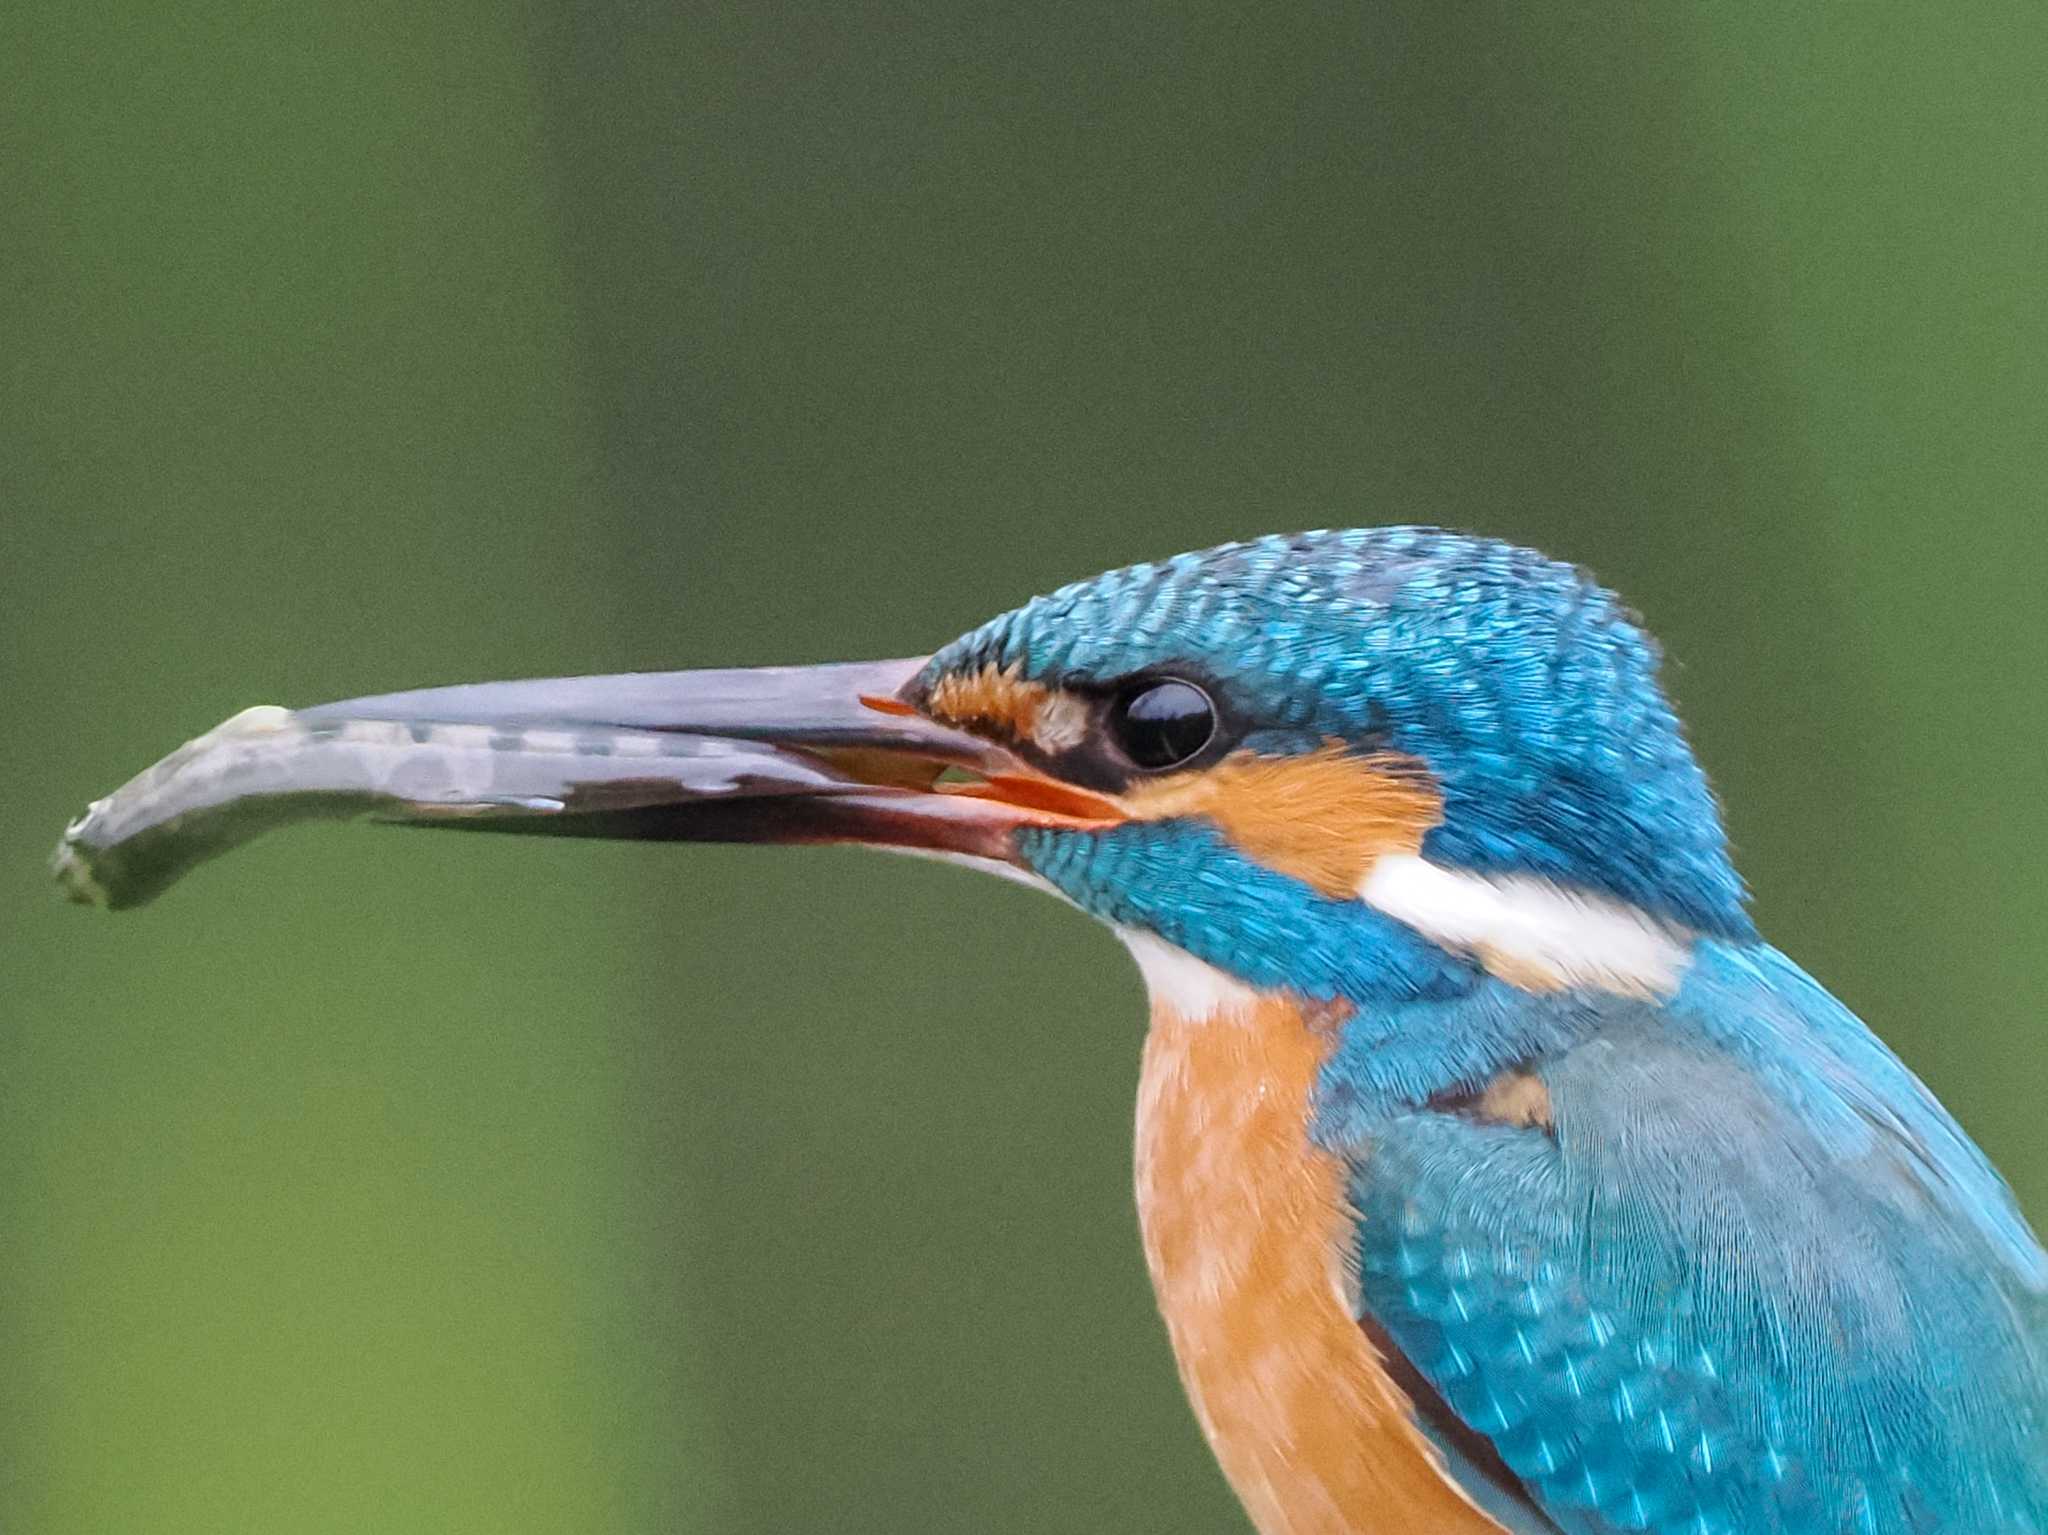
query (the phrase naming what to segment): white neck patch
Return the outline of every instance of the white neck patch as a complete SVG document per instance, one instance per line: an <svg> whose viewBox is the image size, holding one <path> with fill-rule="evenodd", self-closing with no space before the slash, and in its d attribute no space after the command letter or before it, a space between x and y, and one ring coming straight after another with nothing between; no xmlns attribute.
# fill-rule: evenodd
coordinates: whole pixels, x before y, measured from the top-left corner
<svg viewBox="0 0 2048 1535"><path fill-rule="evenodd" d="M1113 929L1132 955L1143 977L1154 1010L1168 1010L1190 1021L1199 1021L1221 1013L1243 1013L1256 1006L1260 995L1247 984L1147 931L1119 925Z"/></svg>
<svg viewBox="0 0 2048 1535"><path fill-rule="evenodd" d="M1413 854L1381 856L1363 879L1358 892L1363 901L1445 948L1469 955L1501 978L1536 989L1593 988L1634 996L1665 997L1675 992L1691 957L1688 936L1636 908L1603 896L1568 889L1536 877L1513 875L1490 877L1443 867Z"/></svg>

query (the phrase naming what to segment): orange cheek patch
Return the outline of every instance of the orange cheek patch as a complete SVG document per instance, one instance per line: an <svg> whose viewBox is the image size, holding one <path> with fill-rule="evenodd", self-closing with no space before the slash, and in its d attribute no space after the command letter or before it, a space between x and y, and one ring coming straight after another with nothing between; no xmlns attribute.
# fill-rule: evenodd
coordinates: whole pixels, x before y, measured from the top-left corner
<svg viewBox="0 0 2048 1535"><path fill-rule="evenodd" d="M1133 786L1124 797L1134 819L1207 817L1247 856L1337 899L1350 899L1377 858L1389 853L1419 853L1425 835L1441 820L1442 802L1427 774L1410 760L1383 754L1357 756L1332 743L1304 756L1271 757L1240 751L1207 769Z"/></svg>

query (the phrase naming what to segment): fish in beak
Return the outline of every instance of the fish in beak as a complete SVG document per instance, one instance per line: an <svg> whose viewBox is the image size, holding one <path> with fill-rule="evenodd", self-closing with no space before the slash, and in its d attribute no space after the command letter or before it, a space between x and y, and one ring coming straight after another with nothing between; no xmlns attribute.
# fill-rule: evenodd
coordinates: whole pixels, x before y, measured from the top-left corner
<svg viewBox="0 0 2048 1535"><path fill-rule="evenodd" d="M1113 801L1051 779L998 744L927 719L899 696L925 663L921 658L882 662L650 673L461 685L366 697L306 709L250 708L196 739L87 809L65 832L51 865L73 899L117 909L143 905L196 865L276 827L314 819L368 819L404 825L637 840L860 844L1012 863L1019 828L1106 826L1123 817Z"/></svg>

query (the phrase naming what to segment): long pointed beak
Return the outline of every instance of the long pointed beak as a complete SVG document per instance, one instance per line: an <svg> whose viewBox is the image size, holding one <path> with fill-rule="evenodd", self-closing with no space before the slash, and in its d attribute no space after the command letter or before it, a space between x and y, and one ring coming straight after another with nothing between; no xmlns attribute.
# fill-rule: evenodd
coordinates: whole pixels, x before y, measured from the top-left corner
<svg viewBox="0 0 2048 1535"><path fill-rule="evenodd" d="M145 903L194 866L275 827L306 820L359 818L452 828L644 840L752 842L853 842L1014 862L1014 835L1022 826L1104 826L1122 817L1114 802L1046 778L1000 746L925 718L895 699L922 659L807 667L688 671L476 684L366 697L300 710L247 709L90 806L67 830L51 863L73 898L118 909Z"/></svg>

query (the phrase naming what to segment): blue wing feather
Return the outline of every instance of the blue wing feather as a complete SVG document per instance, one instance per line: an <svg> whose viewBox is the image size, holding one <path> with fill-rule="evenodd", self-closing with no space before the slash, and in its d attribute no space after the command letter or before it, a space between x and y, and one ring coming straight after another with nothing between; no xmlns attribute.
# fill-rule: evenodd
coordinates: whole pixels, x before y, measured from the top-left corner
<svg viewBox="0 0 2048 1535"><path fill-rule="evenodd" d="M1919 1531L2048 1532L2048 1328L2043 1256L1995 1172L1909 1072L1825 992L1768 949L1706 952L1684 992L1668 1006L1604 1004L1587 1012L1573 1044L1529 1064L1549 1089L1553 1125L1521 1128L1427 1108L1387 1113L1352 1150L1362 1308L1461 1420L1485 1438L1558 1527L1575 1535L1644 1530L1667 1535L1903 1535Z"/></svg>

